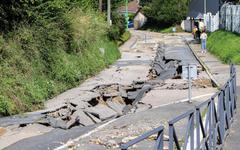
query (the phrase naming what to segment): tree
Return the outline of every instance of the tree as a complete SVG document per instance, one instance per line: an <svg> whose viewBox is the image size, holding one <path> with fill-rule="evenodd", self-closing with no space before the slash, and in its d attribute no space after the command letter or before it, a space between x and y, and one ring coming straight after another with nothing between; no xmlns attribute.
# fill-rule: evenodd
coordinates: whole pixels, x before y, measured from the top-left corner
<svg viewBox="0 0 240 150"><path fill-rule="evenodd" d="M187 14L189 2L189 0L145 0L144 3L145 1L144 5L143 10L145 14L148 18L153 20L153 21L169 25L176 24L181 22L181 20L185 18Z"/></svg>

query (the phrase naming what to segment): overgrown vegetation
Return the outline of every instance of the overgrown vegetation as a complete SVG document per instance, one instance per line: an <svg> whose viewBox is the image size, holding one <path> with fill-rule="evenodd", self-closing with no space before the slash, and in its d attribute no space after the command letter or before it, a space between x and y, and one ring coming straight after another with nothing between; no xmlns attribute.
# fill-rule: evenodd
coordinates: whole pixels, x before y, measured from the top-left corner
<svg viewBox="0 0 240 150"><path fill-rule="evenodd" d="M0 2L0 69L0 115L9 115L38 109L42 107L45 100L65 90L77 85L87 78L95 74L113 62L120 57L116 40L120 40L123 32L121 25L126 23L113 24L119 32L113 34L113 37L109 36L111 29L107 26L105 13L100 13L94 8L98 8L97 1L93 0L9 0ZM100 48L105 49L104 54L99 50Z"/></svg>
<svg viewBox="0 0 240 150"><path fill-rule="evenodd" d="M215 55L221 60L225 63L229 63L240 64L240 35L231 32L225 31L217 31L215 32L210 34L210 35L207 41L207 47L210 52Z"/></svg>

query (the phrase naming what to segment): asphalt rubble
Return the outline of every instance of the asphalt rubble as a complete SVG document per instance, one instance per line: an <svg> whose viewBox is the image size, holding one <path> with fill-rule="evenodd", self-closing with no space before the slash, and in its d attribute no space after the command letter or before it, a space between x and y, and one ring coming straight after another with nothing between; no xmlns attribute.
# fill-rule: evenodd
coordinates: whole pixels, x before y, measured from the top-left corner
<svg viewBox="0 0 240 150"><path fill-rule="evenodd" d="M151 69L149 70L148 81L139 81L137 82L133 81L133 83L129 85L121 85L115 83L107 85L101 85L96 87L88 92L94 93L95 96L90 99L87 99L77 103L70 102L66 102L64 106L54 110L48 110L37 113L32 113L28 115L20 115L9 117L0 118L0 126L4 127L12 125L19 125L19 127L23 127L31 124L36 123L55 128L59 128L67 130L75 126L88 126L119 117L128 113L133 113L153 108L151 105L140 102L144 95L155 87L163 87L167 89L175 89L184 90L188 88L188 86L186 83L180 84L175 84L175 83L168 85L163 81L167 79L177 78L181 78L181 60L177 60L169 58L167 60L165 57L165 46L162 44L158 44L155 58L151 65ZM204 88L207 84L206 85L206 81L199 79L194 82L193 86Z"/></svg>

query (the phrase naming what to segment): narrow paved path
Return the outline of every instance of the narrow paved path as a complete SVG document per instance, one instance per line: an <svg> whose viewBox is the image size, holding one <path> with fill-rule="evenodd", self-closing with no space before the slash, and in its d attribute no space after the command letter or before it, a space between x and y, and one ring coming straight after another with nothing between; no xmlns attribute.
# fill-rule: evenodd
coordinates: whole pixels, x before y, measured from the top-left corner
<svg viewBox="0 0 240 150"><path fill-rule="evenodd" d="M207 54L202 54L200 49L200 45L195 44L191 44L191 47L195 53L203 62L207 67L213 76L220 85L222 85L226 83L226 82L229 78L230 71L229 69L229 65L225 64L224 64L220 61L214 56L208 52ZM237 113L235 117L234 121L231 127L229 136L227 138L223 148L225 150L240 150L240 111L239 113L240 107L240 103L238 100L237 103ZM240 91L240 68L238 65L237 68L237 95L239 101Z"/></svg>

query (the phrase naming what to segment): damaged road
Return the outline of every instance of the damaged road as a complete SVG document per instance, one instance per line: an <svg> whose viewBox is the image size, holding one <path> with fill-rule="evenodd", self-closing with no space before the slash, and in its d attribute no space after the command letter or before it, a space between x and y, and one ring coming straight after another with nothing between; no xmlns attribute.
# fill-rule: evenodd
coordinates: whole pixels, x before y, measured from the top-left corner
<svg viewBox="0 0 240 150"><path fill-rule="evenodd" d="M181 75L181 66L187 62L197 62L189 50L186 45L173 45L166 42L162 42L162 37L166 40L173 37L169 36L161 37L157 36L144 45L140 38L133 49L125 47L122 51L122 59L108 69L104 70L98 75L84 82L81 86L66 92L60 95L46 103L47 110L45 110L12 117L0 118L0 127L6 128L10 133L15 131L17 136L25 127L37 124L50 130L33 137L33 135L25 136L26 140L18 141L24 138L19 137L12 141L10 139L8 145L1 144L1 138L6 141L12 137L7 134L0 135L0 149L4 148L9 149L14 149L18 147L23 143L31 142L29 146L24 145L23 149L31 149L34 145L33 143L42 145L37 149L53 149L70 139L75 138L94 129L104 123L115 118L132 113L136 113L150 109L155 105L163 103L161 96L155 97L159 99L156 104L150 101L154 99L154 92L161 93L165 93L178 90L182 91L186 90L186 82L179 78ZM204 82L210 80L204 75L200 78L201 80L192 85L196 88L208 88L212 85L205 86ZM181 37L174 37L184 44ZM168 101L173 94L164 99ZM183 56L191 57L187 59ZM51 141L46 139L55 139ZM204 85L199 86L200 83ZM181 49L178 51L175 49ZM6 147L11 144L13 145Z"/></svg>
<svg viewBox="0 0 240 150"><path fill-rule="evenodd" d="M96 93L96 97L91 98L93 99L83 101L81 107L77 104L70 102L60 108L53 111L42 112L38 114L34 114L30 115L22 116L7 117L0 119L0 126L4 127L12 125L18 125L21 127L25 126L29 124L38 123L46 126L50 126L54 128L69 129L74 126L87 126L95 124L124 115L131 111L135 111L134 108L136 109L138 108L137 104L146 93L152 88L152 84L141 82L142 83L137 82L130 85L122 85L118 84L102 85L98 86L90 91ZM140 105L144 105L143 103Z"/></svg>

